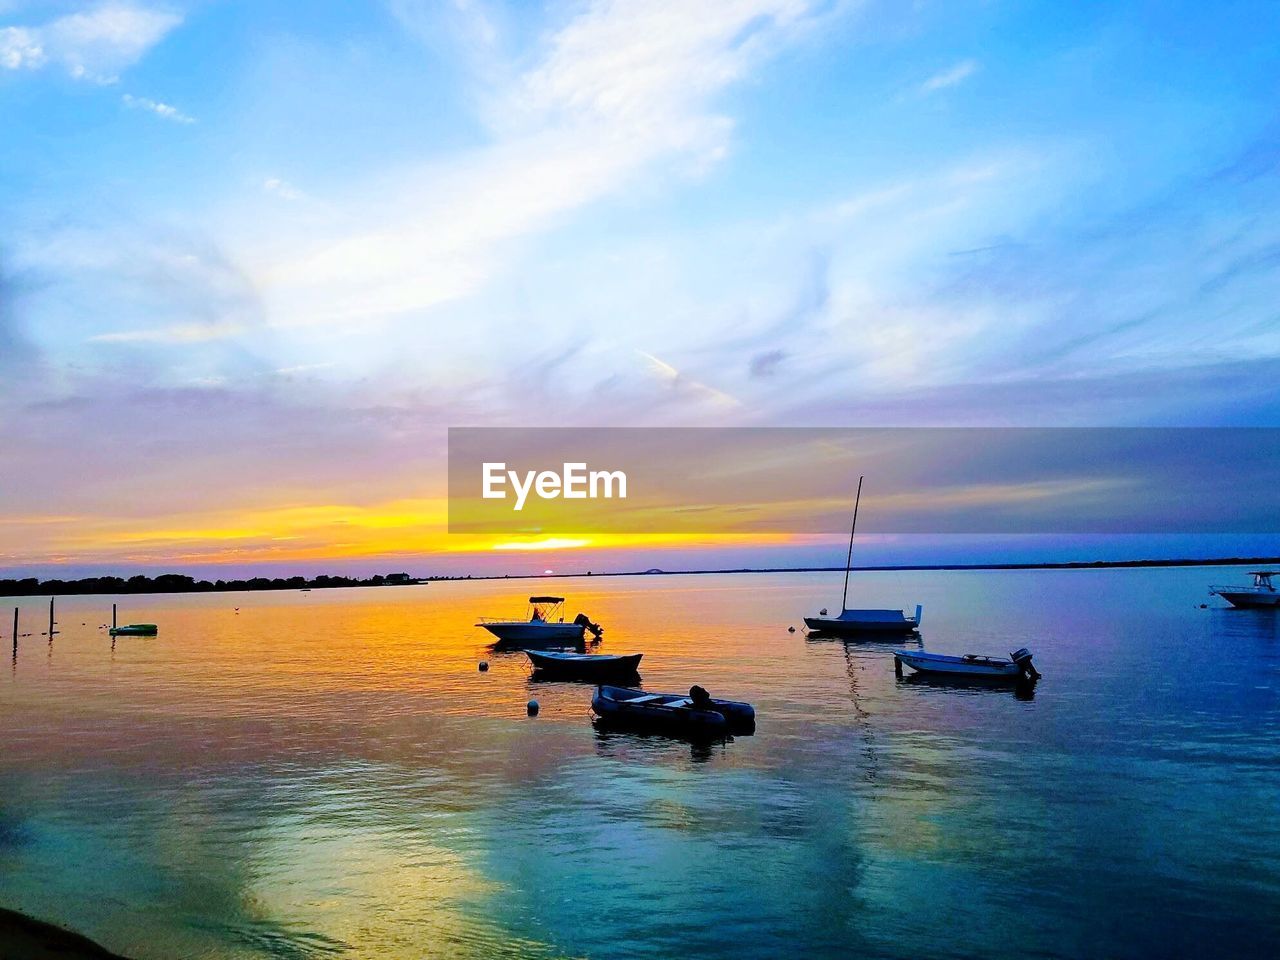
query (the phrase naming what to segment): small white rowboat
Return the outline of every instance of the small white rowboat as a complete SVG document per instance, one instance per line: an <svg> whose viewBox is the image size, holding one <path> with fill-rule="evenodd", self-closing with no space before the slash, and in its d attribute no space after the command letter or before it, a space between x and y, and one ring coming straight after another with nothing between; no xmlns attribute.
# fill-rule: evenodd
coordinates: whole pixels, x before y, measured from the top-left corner
<svg viewBox="0 0 1280 960"><path fill-rule="evenodd" d="M900 676L904 665L919 673L943 677L1016 681L1026 679L1039 679L1040 675L1032 664L1032 654L1026 647L1011 654L1009 659L998 657L972 654L956 656L920 651L895 651L895 672Z"/></svg>

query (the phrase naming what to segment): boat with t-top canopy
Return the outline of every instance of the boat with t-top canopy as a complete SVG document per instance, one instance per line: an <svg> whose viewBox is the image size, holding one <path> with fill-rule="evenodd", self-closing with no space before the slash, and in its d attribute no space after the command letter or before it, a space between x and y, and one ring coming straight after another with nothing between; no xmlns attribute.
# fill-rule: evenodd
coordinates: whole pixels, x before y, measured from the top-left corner
<svg viewBox="0 0 1280 960"><path fill-rule="evenodd" d="M554 644L559 643L567 645L583 643L585 632L589 630L598 639L604 630L581 612L573 620L566 622L564 618L564 606L565 598L552 596L530 596L526 619L494 618L481 617L475 625L490 632L502 643Z"/></svg>
<svg viewBox="0 0 1280 960"><path fill-rule="evenodd" d="M1210 586L1210 595L1219 596L1236 608L1280 608L1280 593L1272 583L1272 578L1280 574L1276 571L1253 571L1248 574L1253 577L1253 584L1249 586Z"/></svg>

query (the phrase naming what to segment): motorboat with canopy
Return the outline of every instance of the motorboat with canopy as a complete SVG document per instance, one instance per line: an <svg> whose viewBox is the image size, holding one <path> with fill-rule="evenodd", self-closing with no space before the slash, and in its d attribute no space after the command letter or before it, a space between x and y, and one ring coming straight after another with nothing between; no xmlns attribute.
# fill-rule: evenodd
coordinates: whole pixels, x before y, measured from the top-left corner
<svg viewBox="0 0 1280 960"><path fill-rule="evenodd" d="M491 632L501 643L514 644L524 643L553 645L557 643L565 645L582 644L586 630L598 638L603 634L603 629L581 612L571 621L566 622L564 618L564 606L565 598L553 596L531 596L528 601L529 607L524 620L481 617L475 625Z"/></svg>
<svg viewBox="0 0 1280 960"><path fill-rule="evenodd" d="M1210 586L1210 594L1218 596L1237 608L1280 608L1280 593L1272 583L1272 578L1280 574L1276 571L1253 571L1248 574L1253 578L1252 586Z"/></svg>

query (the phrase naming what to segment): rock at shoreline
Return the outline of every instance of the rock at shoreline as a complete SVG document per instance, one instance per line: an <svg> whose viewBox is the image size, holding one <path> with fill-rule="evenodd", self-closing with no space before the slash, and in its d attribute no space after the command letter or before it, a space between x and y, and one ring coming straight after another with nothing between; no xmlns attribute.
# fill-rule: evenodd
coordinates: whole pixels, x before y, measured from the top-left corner
<svg viewBox="0 0 1280 960"><path fill-rule="evenodd" d="M0 908L0 960L125 960L120 956L109 951L83 936L15 912Z"/></svg>

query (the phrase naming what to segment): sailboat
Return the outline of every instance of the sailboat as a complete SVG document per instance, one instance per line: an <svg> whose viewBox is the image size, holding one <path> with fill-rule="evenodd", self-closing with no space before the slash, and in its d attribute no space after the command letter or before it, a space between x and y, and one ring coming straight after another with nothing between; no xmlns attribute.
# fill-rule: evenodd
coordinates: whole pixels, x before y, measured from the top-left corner
<svg viewBox="0 0 1280 960"><path fill-rule="evenodd" d="M902 609L851 609L847 607L847 594L851 569L851 561L862 486L864 477L859 477L846 565L841 614L836 617L827 616L827 612L824 608L817 617L804 616L805 625L813 632L836 637L851 637L873 635L905 635L915 632L919 628L922 612L922 605L916 605L914 617L907 617Z"/></svg>

